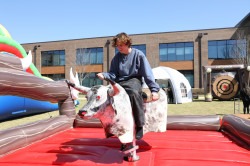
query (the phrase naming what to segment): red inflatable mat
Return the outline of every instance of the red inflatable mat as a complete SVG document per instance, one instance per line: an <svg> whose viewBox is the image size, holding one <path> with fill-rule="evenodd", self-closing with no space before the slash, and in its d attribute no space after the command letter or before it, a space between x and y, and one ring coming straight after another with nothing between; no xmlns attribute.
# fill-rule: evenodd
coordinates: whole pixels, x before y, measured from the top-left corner
<svg viewBox="0 0 250 166"><path fill-rule="evenodd" d="M140 157L140 160L133 163L130 163L123 160L123 153L119 152L120 144L118 138L110 138L106 139L102 128L73 128L57 134L41 141L19 150L13 153L0 158L0 165L7 166L37 166L60 165L78 166L107 165L113 165L160 166L209 166L213 165L228 166L250 166L250 151L247 150L237 145L231 141L221 133L216 131L205 131L183 130L169 130L164 133L147 133L142 140L136 142L140 147L137 152Z"/></svg>

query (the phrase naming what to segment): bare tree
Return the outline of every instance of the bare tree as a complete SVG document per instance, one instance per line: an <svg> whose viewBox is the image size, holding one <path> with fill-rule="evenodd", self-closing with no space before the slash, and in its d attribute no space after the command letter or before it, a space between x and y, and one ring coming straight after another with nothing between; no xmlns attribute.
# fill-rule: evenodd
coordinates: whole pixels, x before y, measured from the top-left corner
<svg viewBox="0 0 250 166"><path fill-rule="evenodd" d="M80 84L81 85L86 84L83 86L91 86L99 84L102 84L102 81L97 78L95 74L97 66L98 67L99 67L103 60L102 59L103 54L101 48L76 48L75 52L76 54L73 58L69 59L68 58L68 62L73 69L73 72L77 72ZM83 81L86 80L88 81Z"/></svg>
<svg viewBox="0 0 250 166"><path fill-rule="evenodd" d="M76 63L76 69L78 73L78 77L79 79L80 85L82 85L84 78L85 80L88 76L90 74L86 72L86 68L88 64L89 66L90 60L90 52L92 52L88 49L84 48L78 48L76 51L76 60L75 65Z"/></svg>
<svg viewBox="0 0 250 166"><path fill-rule="evenodd" d="M93 73L97 70L95 70L98 63L99 62L103 60L101 59L100 58L100 54L98 54L98 48L78 48L76 51L76 70L78 73L79 80L81 85L83 84L83 80L88 79L87 86L93 86L98 84L102 84L100 80L96 77L95 73Z"/></svg>
<svg viewBox="0 0 250 166"><path fill-rule="evenodd" d="M242 28L243 29L238 29L235 33L233 37L235 39L235 43L233 44L231 48L229 48L228 53L230 57L232 57L237 64L244 64L245 68L246 67L250 65L250 60L247 49L248 48L247 37L247 32Z"/></svg>

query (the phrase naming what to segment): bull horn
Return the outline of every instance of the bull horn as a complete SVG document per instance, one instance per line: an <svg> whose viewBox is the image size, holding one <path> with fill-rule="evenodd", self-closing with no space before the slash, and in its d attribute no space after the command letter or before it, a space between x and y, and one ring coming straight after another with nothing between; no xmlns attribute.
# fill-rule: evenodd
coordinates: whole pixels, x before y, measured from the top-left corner
<svg viewBox="0 0 250 166"><path fill-rule="evenodd" d="M23 69L24 70L28 69L32 62L32 54L30 49L29 52L27 56L23 58L20 58Z"/></svg>
<svg viewBox="0 0 250 166"><path fill-rule="evenodd" d="M109 79L110 85L111 83L111 87L108 91L108 93L110 96L114 96L117 95L120 91L119 86L118 88L118 84L113 81L110 81Z"/></svg>
<svg viewBox="0 0 250 166"><path fill-rule="evenodd" d="M79 88L79 87L80 85L80 82L78 77L78 73L76 71L75 77L72 70L72 68L70 68L70 83L74 84L74 86L71 86L71 93L72 97L74 100L78 99L79 91L80 91L82 90L77 90L80 89L84 89L83 88ZM75 89L77 88L73 88L76 87L79 89Z"/></svg>
<svg viewBox="0 0 250 166"><path fill-rule="evenodd" d="M70 81L75 84L77 85L81 85L80 84L77 72L76 73L75 77L72 70L72 68L70 68Z"/></svg>
<svg viewBox="0 0 250 166"><path fill-rule="evenodd" d="M82 86L78 85L80 86L75 85L73 88L84 94L87 94L88 92L91 88Z"/></svg>
<svg viewBox="0 0 250 166"><path fill-rule="evenodd" d="M86 87L78 85L75 84L67 80L66 81L66 82L69 86L78 91L84 93L82 94L87 94L88 92L91 88Z"/></svg>

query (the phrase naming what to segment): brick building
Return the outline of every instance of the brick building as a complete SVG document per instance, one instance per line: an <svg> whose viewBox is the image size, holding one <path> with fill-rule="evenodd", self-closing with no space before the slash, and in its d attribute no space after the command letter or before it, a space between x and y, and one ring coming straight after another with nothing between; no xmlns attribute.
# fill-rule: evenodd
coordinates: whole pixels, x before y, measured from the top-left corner
<svg viewBox="0 0 250 166"><path fill-rule="evenodd" d="M206 65L227 65L239 63L231 51L233 47L244 48L242 51L246 58L250 55L249 43L250 39L250 12L246 17L241 20L236 26L228 28L208 29L183 31L154 33L138 34L130 34L133 43L132 46L140 49L145 53L150 63L152 68L159 66L165 66L173 68L184 74L193 88L203 88L203 78L202 67ZM71 67L79 73L84 73L84 77L83 84L89 87L90 85L103 83L95 77L95 73L104 71L108 71L110 62L112 58L117 50L111 46L110 40L111 40L113 36L106 36L108 37L88 38L42 42L22 44L26 51L31 50L33 51L33 62L41 73L42 75L50 77L55 80L60 79L69 78L69 72Z"/></svg>

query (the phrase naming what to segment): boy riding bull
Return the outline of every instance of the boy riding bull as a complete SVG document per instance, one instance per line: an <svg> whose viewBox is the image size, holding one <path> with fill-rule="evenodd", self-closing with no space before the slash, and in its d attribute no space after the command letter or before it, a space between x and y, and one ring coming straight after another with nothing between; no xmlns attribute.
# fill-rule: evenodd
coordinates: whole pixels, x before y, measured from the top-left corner
<svg viewBox="0 0 250 166"><path fill-rule="evenodd" d="M107 80L112 80L120 84L125 90L129 96L132 108L136 126L136 139L140 140L143 136L143 127L145 123L145 118L143 106L142 89L142 80L143 78L151 92L152 96L152 101L156 101L159 97L158 92L160 88L158 84L155 81L151 67L144 53L137 49L131 47L132 41L130 37L125 33L119 33L113 38L112 42L112 46L117 48L119 51L114 57L111 62L111 64L109 72L103 72L97 74L98 78L102 80L106 79Z"/></svg>

